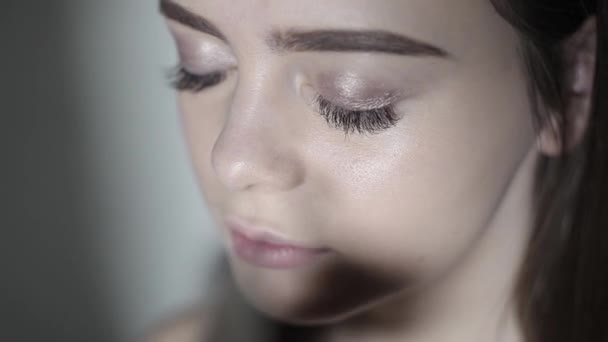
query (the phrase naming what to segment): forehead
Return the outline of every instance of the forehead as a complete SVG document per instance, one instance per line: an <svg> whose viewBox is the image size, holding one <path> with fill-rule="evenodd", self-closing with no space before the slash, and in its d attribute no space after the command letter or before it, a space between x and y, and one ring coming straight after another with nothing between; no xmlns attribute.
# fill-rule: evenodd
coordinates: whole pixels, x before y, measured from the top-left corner
<svg viewBox="0 0 608 342"><path fill-rule="evenodd" d="M456 55L471 53L486 45L503 45L506 40L514 40L514 31L496 12L489 0L331 0L198 0L172 0L210 20L235 44L240 40L245 41L248 45L265 36L270 30L295 28L308 29L364 29L385 30L403 34L440 46Z"/></svg>

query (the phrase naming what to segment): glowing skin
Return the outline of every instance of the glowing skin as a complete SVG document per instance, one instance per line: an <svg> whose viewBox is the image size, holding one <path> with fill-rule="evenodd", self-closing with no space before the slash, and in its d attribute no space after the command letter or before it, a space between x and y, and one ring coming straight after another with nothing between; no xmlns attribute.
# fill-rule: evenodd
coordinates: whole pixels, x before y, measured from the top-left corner
<svg viewBox="0 0 608 342"><path fill-rule="evenodd" d="M301 323L335 322L331 341L497 341L497 336L509 341L517 340L517 327L511 323L512 286L530 228L530 187L537 153L524 72L514 32L486 0L345 0L321 1L275 0L174 0L181 5L212 21L227 39L227 43L169 20L184 67L195 73L207 70L230 70L222 83L198 93L181 92L179 100L185 132L204 196L226 240L232 268L241 289L258 308L279 319ZM450 57L410 57L378 53L348 52L320 52L274 53L266 44L267 32L276 29L362 29L385 30L413 37L446 50ZM247 221L251 233L298 245L330 250L303 266L280 269L253 264L236 255L225 220L235 219ZM347 134L328 125L310 103L315 93L350 110L392 102L400 119L395 126L375 134Z"/></svg>

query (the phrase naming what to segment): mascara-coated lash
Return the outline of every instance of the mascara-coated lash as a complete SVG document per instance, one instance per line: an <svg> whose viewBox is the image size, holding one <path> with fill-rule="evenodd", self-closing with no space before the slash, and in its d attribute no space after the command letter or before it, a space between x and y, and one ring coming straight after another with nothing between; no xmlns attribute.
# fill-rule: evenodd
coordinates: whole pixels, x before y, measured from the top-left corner
<svg viewBox="0 0 608 342"><path fill-rule="evenodd" d="M177 67L169 73L169 81L172 87L179 91L199 92L205 89L220 84L226 77L226 73L220 71L202 75L196 75L187 71L182 67Z"/></svg>
<svg viewBox="0 0 608 342"><path fill-rule="evenodd" d="M317 112L323 116L331 126L342 130L347 134L356 132L360 134L367 133L375 134L394 126L399 120L392 105L388 105L377 108L362 110L352 110L343 108L336 105L319 95L315 97L315 104Z"/></svg>

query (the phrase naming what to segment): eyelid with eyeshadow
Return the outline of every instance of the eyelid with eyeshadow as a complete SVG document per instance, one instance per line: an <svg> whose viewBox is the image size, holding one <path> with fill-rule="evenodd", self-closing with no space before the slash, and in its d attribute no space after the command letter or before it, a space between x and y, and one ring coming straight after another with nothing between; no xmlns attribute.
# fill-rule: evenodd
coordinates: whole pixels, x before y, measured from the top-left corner
<svg viewBox="0 0 608 342"><path fill-rule="evenodd" d="M172 33L181 65L186 69L192 73L200 75L216 72L220 70L225 70L232 69L237 67L237 59L227 46L220 41L213 37L204 39L195 37L191 34L187 34L178 30L173 30Z"/></svg>
<svg viewBox="0 0 608 342"><path fill-rule="evenodd" d="M392 87L383 81L371 80L358 74L350 72L336 74L330 73L325 73L318 76L315 81L320 94L328 100L334 103L353 110L369 110L389 105L395 102L403 95L401 91L395 90L399 87Z"/></svg>
<svg viewBox="0 0 608 342"><path fill-rule="evenodd" d="M367 98L355 98L339 96L323 96L319 94L318 95L326 100L331 102L336 105L344 108L349 110L358 111L373 110L384 107L391 106L400 99L400 95L396 93L386 92L379 96Z"/></svg>

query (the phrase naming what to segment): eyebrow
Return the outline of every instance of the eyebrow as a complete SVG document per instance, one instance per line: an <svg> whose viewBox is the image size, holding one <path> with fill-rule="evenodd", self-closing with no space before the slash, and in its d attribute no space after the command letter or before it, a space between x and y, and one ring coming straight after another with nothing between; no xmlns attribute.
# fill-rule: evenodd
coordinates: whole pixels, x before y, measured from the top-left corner
<svg viewBox="0 0 608 342"><path fill-rule="evenodd" d="M160 10L163 15L168 18L176 21L186 26L196 30L216 37L224 41L227 41L226 37L221 32L213 23L201 16L170 0L160 0Z"/></svg>
<svg viewBox="0 0 608 342"><path fill-rule="evenodd" d="M448 53L444 50L427 43L422 42L399 34L383 31L347 30L325 30L303 31L290 30L285 32L277 31L272 32L271 36L267 40L268 45L275 51L283 53L292 51L296 52L311 51L346 52L375 52L411 56L424 56L447 57Z"/></svg>
<svg viewBox="0 0 608 342"><path fill-rule="evenodd" d="M300 31L292 29L287 31L273 30L267 38L266 42L273 52L279 53L312 51L327 52L372 52L411 56L450 57L448 53L443 49L422 41L395 33L379 30L322 30ZM166 17L198 31L209 34L227 42L226 38L215 25L203 17L185 8L171 0L160 0L160 10Z"/></svg>

